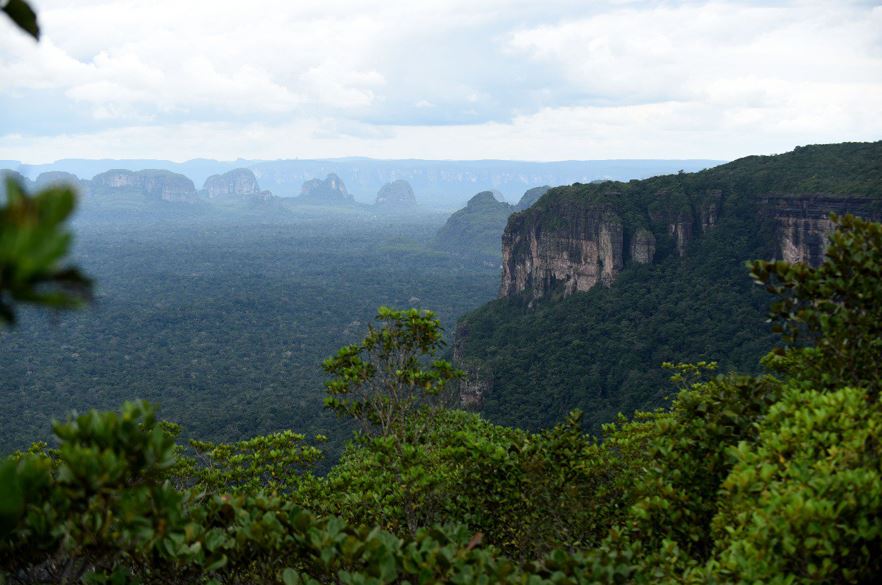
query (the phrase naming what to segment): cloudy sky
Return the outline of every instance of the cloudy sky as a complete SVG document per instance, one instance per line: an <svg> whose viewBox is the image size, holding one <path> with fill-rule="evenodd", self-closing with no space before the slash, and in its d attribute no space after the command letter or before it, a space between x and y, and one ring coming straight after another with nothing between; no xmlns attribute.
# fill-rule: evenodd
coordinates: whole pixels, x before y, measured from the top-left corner
<svg viewBox="0 0 882 585"><path fill-rule="evenodd" d="M336 0L33 0L45 34L38 44L0 20L0 158L44 163L60 158L291 158L340 157L551 160L611 158L735 158L746 154L782 152L800 144L882 139L882 2L861 0L796 1L462 0L384 0L380 2Z"/></svg>

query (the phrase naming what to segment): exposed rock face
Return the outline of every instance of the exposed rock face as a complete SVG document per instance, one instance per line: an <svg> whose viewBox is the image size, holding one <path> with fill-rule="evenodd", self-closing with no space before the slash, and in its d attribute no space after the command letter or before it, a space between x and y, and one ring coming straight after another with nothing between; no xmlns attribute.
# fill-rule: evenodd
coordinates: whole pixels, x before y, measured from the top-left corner
<svg viewBox="0 0 882 585"><path fill-rule="evenodd" d="M411 208L416 206L416 199L411 185L406 180L396 180L392 182L384 184L377 193L375 205L392 208Z"/></svg>
<svg viewBox="0 0 882 585"><path fill-rule="evenodd" d="M506 297L524 292L536 299L559 291L565 296L580 291L587 291L599 283L610 286L623 266L623 223L611 209L604 207L564 205L546 213L519 214L512 217L502 238L503 252L503 270L500 297Z"/></svg>
<svg viewBox="0 0 882 585"><path fill-rule="evenodd" d="M344 203L350 203L354 200L353 196L349 194L342 180L335 174L332 173L327 175L324 180L314 179L304 182L298 200L305 203L318 204L328 204L332 205Z"/></svg>
<svg viewBox="0 0 882 585"><path fill-rule="evenodd" d="M149 197L171 202L194 202L198 201L196 190L192 180L182 175L164 170L144 170L135 172L128 170L112 170L95 176L90 183L93 190L108 192L119 191L139 191Z"/></svg>
<svg viewBox="0 0 882 585"><path fill-rule="evenodd" d="M791 262L802 262L817 267L823 260L833 225L829 218L830 213L841 215L849 213L877 221L882 220L882 213L877 202L863 198L827 196L823 195L789 196L768 196L761 201L761 214L774 222L778 249L775 258Z"/></svg>
<svg viewBox="0 0 882 585"><path fill-rule="evenodd" d="M468 328L460 322L455 330L453 348L453 363L465 372L465 377L458 382L458 396L460 407L479 410L483 404L484 397L492 391L493 385L493 376L478 364L464 363L463 358L463 351L464 343L468 335Z"/></svg>
<svg viewBox="0 0 882 585"><path fill-rule="evenodd" d="M627 244L628 258L639 265L657 261L659 237L667 242L664 254L688 255L690 245L700 245L695 241L718 224L724 200L723 191L714 189L698 192L688 197L669 190L661 190L641 200L626 201L627 194L599 186L600 191L589 191L580 198L556 197L540 210L534 209L512 216L503 235L503 271L500 297L522 294L534 299L589 290L598 284L610 285L623 267L623 231L629 234ZM870 198L812 194L767 195L756 201L760 222L771 221L776 247L775 258L791 262L803 262L816 266L822 262L833 224L829 219L830 212L842 215L849 213L877 221L882 220L882 202ZM623 229L623 213L629 214L631 225Z"/></svg>
<svg viewBox="0 0 882 585"><path fill-rule="evenodd" d="M652 263L656 249L656 240L654 234L650 231L644 228L639 228L631 238L630 253L630 258L635 262L641 264L647 264Z"/></svg>
<svg viewBox="0 0 882 585"><path fill-rule="evenodd" d="M716 225L719 215L722 198L722 190L712 190L707 193L702 203L698 207L699 221L702 233L707 231Z"/></svg>
<svg viewBox="0 0 882 585"><path fill-rule="evenodd" d="M273 195L268 191L261 191L257 179L251 169L239 168L220 175L213 175L207 178L203 188L208 199L233 197L266 200Z"/></svg>
<svg viewBox="0 0 882 585"><path fill-rule="evenodd" d="M522 211L528 209L546 193L550 190L550 186L545 186L537 187L527 190L514 208L515 211Z"/></svg>

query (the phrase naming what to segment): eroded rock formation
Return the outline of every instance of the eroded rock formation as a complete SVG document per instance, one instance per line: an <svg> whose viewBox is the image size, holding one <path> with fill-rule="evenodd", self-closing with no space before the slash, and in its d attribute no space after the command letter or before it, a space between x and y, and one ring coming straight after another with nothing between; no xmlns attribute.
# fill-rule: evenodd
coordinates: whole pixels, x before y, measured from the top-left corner
<svg viewBox="0 0 882 585"><path fill-rule="evenodd" d="M324 180L317 179L312 179L303 183L300 196L298 198L299 202L324 205L346 204L354 201L353 197L347 190L342 180L336 174L332 173L327 175Z"/></svg>
<svg viewBox="0 0 882 585"><path fill-rule="evenodd" d="M375 205L385 207L399 209L412 208L416 206L416 200L414 192L410 184L404 180L395 180L382 186L376 195Z"/></svg>
<svg viewBox="0 0 882 585"><path fill-rule="evenodd" d="M138 191L149 197L171 202L194 202L198 200L196 190L192 181L183 175L163 170L144 170L140 171L120 170L111 170L95 176L91 182L91 189L105 192L122 191Z"/></svg>
<svg viewBox="0 0 882 585"><path fill-rule="evenodd" d="M268 191L261 191L256 177L250 169L240 168L218 175L213 175L206 179L203 189L208 199L225 198L242 198L268 200L273 195Z"/></svg>
<svg viewBox="0 0 882 585"><path fill-rule="evenodd" d="M780 259L790 262L802 262L814 266L819 265L823 260L829 237L833 230L833 224L829 217L830 213L841 215L849 213L878 221L882 220L882 212L877 201L865 198L833 196L814 194L799 196L785 195L765 197L761 203L761 215L774 222L777 247L775 259Z"/></svg>
<svg viewBox="0 0 882 585"><path fill-rule="evenodd" d="M503 256L503 270L500 296L505 297L527 291L533 298L543 297L559 290L564 296L581 291L587 291L599 283L608 285L613 282L624 263L622 220L610 209L591 206L566 206L547 213L520 214L512 216L502 238Z"/></svg>

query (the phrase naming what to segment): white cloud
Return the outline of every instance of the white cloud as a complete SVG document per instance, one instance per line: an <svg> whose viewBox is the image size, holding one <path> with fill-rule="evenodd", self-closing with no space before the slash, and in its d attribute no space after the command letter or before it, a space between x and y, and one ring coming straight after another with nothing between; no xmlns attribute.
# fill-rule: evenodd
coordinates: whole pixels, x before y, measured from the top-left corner
<svg viewBox="0 0 882 585"><path fill-rule="evenodd" d="M235 158L369 155L403 157L543 159L617 157L688 157L729 158L755 152L774 152L811 142L882 139L882 8L876 3L842 0L738 1L609 1L589 3L573 0L526 1L388 0L384 2L263 0L246 3L217 0L43 0L38 5L45 35L39 46L8 28L0 30L1 134L0 157L41 161L68 156L187 158L202 156ZM34 96L43 96L52 112L77 111L79 127L61 125L54 136L37 131Z"/></svg>

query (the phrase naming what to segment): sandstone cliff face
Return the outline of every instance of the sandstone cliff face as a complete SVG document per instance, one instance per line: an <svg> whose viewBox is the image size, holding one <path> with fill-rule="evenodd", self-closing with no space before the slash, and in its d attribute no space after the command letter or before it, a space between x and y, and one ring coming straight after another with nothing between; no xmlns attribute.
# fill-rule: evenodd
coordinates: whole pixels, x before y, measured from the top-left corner
<svg viewBox="0 0 882 585"><path fill-rule="evenodd" d="M702 235L717 226L724 203L723 190L709 189L688 197L667 191L659 191L638 205L621 203L624 196L609 191L606 205L599 205L588 196L581 201L571 198L565 203L553 201L539 210L533 209L511 218L503 236L503 270L500 297L522 294L536 300L556 294L563 296L591 289L598 284L609 285L615 280L627 259L641 265L657 261L659 237L668 242L667 253L683 257ZM771 222L776 249L774 259L818 265L822 262L833 224L829 219L830 212L842 215L849 213L878 221L882 220L882 202L868 198L814 194L784 194L761 197L755 204L759 214L757 226L762 222ZM640 216L650 230L638 223L623 228L622 209L628 209L632 223ZM623 239L627 244L627 258L623 254Z"/></svg>
<svg viewBox="0 0 882 585"><path fill-rule="evenodd" d="M149 197L171 202L185 202L189 203L198 201L195 187L190 179L180 174L159 170L144 170L135 172L127 170L112 170L95 176L91 182L91 189L112 192L116 190L129 190L140 191Z"/></svg>
<svg viewBox="0 0 882 585"><path fill-rule="evenodd" d="M599 283L610 286L624 264L622 220L611 210L606 208L567 206L550 212L519 214L511 218L503 236L503 270L500 296L505 297L525 292L536 299L560 290L564 296L581 291L587 291Z"/></svg>
<svg viewBox="0 0 882 585"><path fill-rule="evenodd" d="M829 236L833 230L833 225L829 218L830 213L841 215L849 213L877 221L882 220L882 212L876 202L865 198L841 197L814 194L801 196L776 195L767 197L762 200L760 213L763 218L773 220L777 247L775 259L780 259L789 262L802 262L814 266L819 265L823 260Z"/></svg>
<svg viewBox="0 0 882 585"><path fill-rule="evenodd" d="M203 188L208 199L225 198L231 197L266 200L273 196L269 191L261 191L257 179L251 169L239 168L220 175L213 175L207 178Z"/></svg>
<svg viewBox="0 0 882 585"><path fill-rule="evenodd" d="M630 256L633 261L640 264L651 264L654 258L656 249L656 240L654 234L650 231L641 227L635 233L631 240L630 252Z"/></svg>

